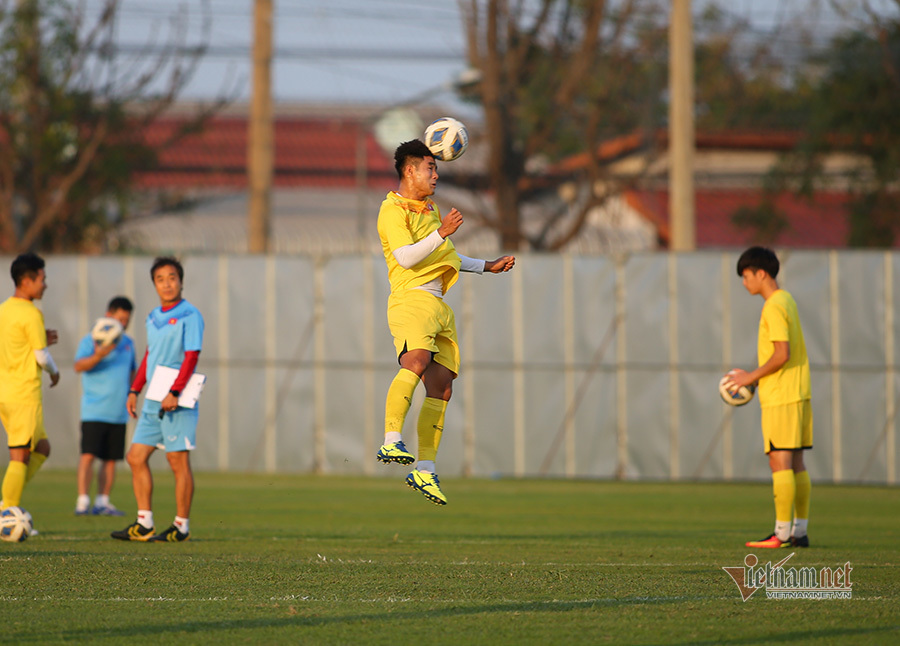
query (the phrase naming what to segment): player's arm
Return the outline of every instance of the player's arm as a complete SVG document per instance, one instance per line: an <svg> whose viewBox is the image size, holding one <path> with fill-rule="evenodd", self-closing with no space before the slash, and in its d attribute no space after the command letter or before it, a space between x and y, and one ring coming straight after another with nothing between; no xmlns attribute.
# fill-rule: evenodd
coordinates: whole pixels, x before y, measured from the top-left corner
<svg viewBox="0 0 900 646"><path fill-rule="evenodd" d="M195 371L200 352L198 349L194 351L185 351L183 360L177 376L170 389L170 391L161 402L161 408L164 410L176 410L178 403L178 399L183 391L189 380Z"/></svg>
<svg viewBox="0 0 900 646"><path fill-rule="evenodd" d="M391 245L392 252L399 265L405 269L410 269L425 259L434 251L443 244L444 240L457 231L463 221L462 215L456 208L452 208L448 214L443 217L440 227L418 242L400 245Z"/></svg>
<svg viewBox="0 0 900 646"><path fill-rule="evenodd" d="M458 253L460 260L460 271L463 272L482 274L486 271L493 273L500 273L509 271L515 265L515 258L511 256L507 256L491 261L471 258Z"/></svg>
<svg viewBox="0 0 900 646"><path fill-rule="evenodd" d="M510 271L515 265L515 256L504 256L492 261L485 261L484 271L497 274L498 273L502 273Z"/></svg>
<svg viewBox="0 0 900 646"><path fill-rule="evenodd" d="M50 375L50 387L54 387L59 382L59 371L48 349L49 348L41 348L33 351L37 362L42 369Z"/></svg>
<svg viewBox="0 0 900 646"><path fill-rule="evenodd" d="M131 417L136 418L137 402L137 397L147 381L147 362L149 349L147 349L141 363L136 372L132 382L126 404L126 408Z"/></svg>
<svg viewBox="0 0 900 646"><path fill-rule="evenodd" d="M732 374L732 381L737 387L750 385L756 383L762 378L775 373L781 369L790 359L790 345L788 341L773 341L773 353L765 363L749 373L740 369L735 369Z"/></svg>
<svg viewBox="0 0 900 646"><path fill-rule="evenodd" d="M102 345L93 343L93 353L88 356L79 358L75 360L74 368L77 373L92 371L99 363L115 349L116 344L112 343Z"/></svg>

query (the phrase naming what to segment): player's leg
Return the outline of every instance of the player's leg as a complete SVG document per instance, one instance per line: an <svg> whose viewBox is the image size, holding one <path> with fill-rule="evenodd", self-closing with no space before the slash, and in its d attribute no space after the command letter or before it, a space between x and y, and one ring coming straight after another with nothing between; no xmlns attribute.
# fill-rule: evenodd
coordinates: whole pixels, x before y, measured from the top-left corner
<svg viewBox="0 0 900 646"><path fill-rule="evenodd" d="M175 482L176 516L172 526L149 539L154 542L177 542L189 540L189 519L194 489L194 481L190 461L190 452L195 447L196 429L198 418L198 410L179 408L174 412L166 413L162 421L162 426L167 460L174 475Z"/></svg>
<svg viewBox="0 0 900 646"><path fill-rule="evenodd" d="M97 422L83 420L80 427L81 435L80 447L81 453L79 460L77 475L78 494L75 511L75 515L85 515L90 513L90 491L93 474L94 459L100 450L100 433Z"/></svg>
<svg viewBox="0 0 900 646"><path fill-rule="evenodd" d="M93 465L95 456L90 453L86 453L82 452L80 456L77 471L77 479L78 493L75 510L75 515L86 515L90 513L90 488L93 475Z"/></svg>
<svg viewBox="0 0 900 646"><path fill-rule="evenodd" d="M440 307L440 300L429 294L421 293L391 294L388 306L388 322L394 341L400 369L389 387L385 403L385 431L384 442L376 456L378 461L385 463L411 464L415 459L402 442L402 428L411 405L414 392L432 359L432 354L439 351L433 340L437 329L434 313Z"/></svg>
<svg viewBox="0 0 900 646"><path fill-rule="evenodd" d="M125 424L102 423L102 440L97 456L101 461L101 465L98 471L98 487L93 510L94 514L110 516L121 516L125 515L110 502L110 493L115 481L116 461L124 457Z"/></svg>
<svg viewBox="0 0 900 646"><path fill-rule="evenodd" d="M7 434L10 460L6 470L0 490L2 497L0 508L15 506L20 506L23 492L27 480L28 468L34 443L34 435L36 427L36 407L29 404L10 404L2 403L0 407L0 421Z"/></svg>
<svg viewBox="0 0 900 646"><path fill-rule="evenodd" d="M50 455L50 441L45 437L36 443L31 453L26 474L26 483L31 481L41 467Z"/></svg>
<svg viewBox="0 0 900 646"><path fill-rule="evenodd" d="M126 460L131 468L133 490L138 509L136 521L122 530L112 532L111 536L116 539L127 540L148 541L154 534L154 523L152 509L153 480L149 465L149 458L163 441L161 423L156 414L145 414L141 413L133 438L133 442L126 456Z"/></svg>
<svg viewBox="0 0 900 646"><path fill-rule="evenodd" d="M418 443L418 463L416 469L407 477L407 485L420 491L432 502L443 505L447 503L447 499L442 490L436 474L435 460L442 436L447 405L452 395L452 384L459 371L459 354L453 312L449 307L442 303L441 329L434 339L439 350L423 374L426 396L421 409L417 425Z"/></svg>
<svg viewBox="0 0 900 646"><path fill-rule="evenodd" d="M809 547L809 540L807 534L811 494L811 480L803 458L803 449L792 452L792 468L794 472L796 485L793 526L791 532L791 542L794 547Z"/></svg>
<svg viewBox="0 0 900 646"><path fill-rule="evenodd" d="M0 490L2 494L2 501L0 501L0 509L15 506L20 506L22 495L26 481L27 465L30 455L30 445L25 447L9 447L10 460L7 467Z"/></svg>
<svg viewBox="0 0 900 646"><path fill-rule="evenodd" d="M166 456L175 479L176 516L173 523L169 528L149 540L155 542L178 542L188 540L190 536L189 519L194 489L194 481L190 461L190 452L186 450L166 452Z"/></svg>
<svg viewBox="0 0 900 646"><path fill-rule="evenodd" d="M761 418L764 440L770 468L772 473L773 493L776 519L774 532L766 539L746 543L747 547L787 547L791 545L790 536L796 490L796 482L792 464L793 451L799 447L800 437L799 430L796 426L796 407L788 405L763 408Z"/></svg>

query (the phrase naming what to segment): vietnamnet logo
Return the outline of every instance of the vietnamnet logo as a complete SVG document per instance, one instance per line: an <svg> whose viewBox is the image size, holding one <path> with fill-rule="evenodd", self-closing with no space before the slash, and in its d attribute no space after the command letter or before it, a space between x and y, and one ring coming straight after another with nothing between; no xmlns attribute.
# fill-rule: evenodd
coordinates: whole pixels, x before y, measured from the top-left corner
<svg viewBox="0 0 900 646"><path fill-rule="evenodd" d="M852 584L849 573L853 570L849 561L842 566L833 569L826 567L819 569L813 567L793 568L784 566L795 555L792 553L774 565L770 562L761 566L755 554L748 554L744 560L744 567L725 567L721 568L733 579L741 594L743 601L747 600L760 589L764 588L768 599L852 599Z"/></svg>

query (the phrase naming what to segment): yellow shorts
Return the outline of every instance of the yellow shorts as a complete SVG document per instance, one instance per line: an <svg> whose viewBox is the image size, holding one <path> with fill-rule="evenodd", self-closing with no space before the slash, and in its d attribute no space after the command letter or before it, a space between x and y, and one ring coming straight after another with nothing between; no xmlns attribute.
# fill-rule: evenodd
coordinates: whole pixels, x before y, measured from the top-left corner
<svg viewBox="0 0 900 646"><path fill-rule="evenodd" d="M412 289L391 294L388 300L387 317L398 357L408 350L425 349L433 353L433 360L458 374L460 361L455 319L452 309L441 299L423 290Z"/></svg>
<svg viewBox="0 0 900 646"><path fill-rule="evenodd" d="M786 450L811 449L813 445L813 419L811 401L807 399L800 402L761 408L761 422L764 444L764 449L767 454L772 450Z"/></svg>
<svg viewBox="0 0 900 646"><path fill-rule="evenodd" d="M33 451L40 440L47 438L43 420L42 403L38 402L28 402L24 403L0 403L0 421L8 435L8 448L27 448Z"/></svg>

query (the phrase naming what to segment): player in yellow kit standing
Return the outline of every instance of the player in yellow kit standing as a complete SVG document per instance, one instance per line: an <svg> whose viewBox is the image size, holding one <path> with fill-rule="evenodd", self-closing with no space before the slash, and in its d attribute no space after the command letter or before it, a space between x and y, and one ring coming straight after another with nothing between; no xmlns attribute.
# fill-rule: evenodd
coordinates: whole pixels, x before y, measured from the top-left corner
<svg viewBox="0 0 900 646"><path fill-rule="evenodd" d="M423 141L413 140L402 144L394 151L395 166L400 180L398 190L389 192L380 208L377 226L388 270L391 292L388 302L388 321L401 368L389 387L385 409L385 440L376 457L383 463L411 464L416 459L404 446L401 431L419 381L425 382L426 395L417 424L418 446L418 463L405 482L435 504L445 505L447 501L435 472L435 460L442 434L446 407L452 393L452 384L459 371L459 353L454 313L443 300L444 295L456 281L460 271L500 273L513 269L515 257L504 256L493 261L476 260L458 254L449 238L463 223L462 214L454 208L442 219L437 206L429 197L434 194L438 177L436 160Z"/></svg>
<svg viewBox="0 0 900 646"><path fill-rule="evenodd" d="M46 289L44 260L32 252L17 256L11 266L11 274L15 287L14 295L0 305L0 419L7 434L10 460L2 484L2 499L0 509L13 506L19 506L25 485L32 479L49 455L50 447L43 421L41 370L49 372L51 388L58 383L60 374L47 348L58 340L56 331L45 329L43 315L32 301L41 299Z"/></svg>
<svg viewBox="0 0 900 646"><path fill-rule="evenodd" d="M790 293L780 289L776 279L781 264L774 252L764 247L751 247L742 254L737 265L737 272L750 295L760 295L765 301L760 318L758 340L758 367L750 372L736 370L731 378L737 388L758 382L758 393L762 414L761 421L764 445L772 473L776 520L774 532L764 539L745 543L749 548L809 547L807 529L811 490L810 478L804 463L804 451L812 448L813 442L810 372L804 338L796 303Z"/></svg>

